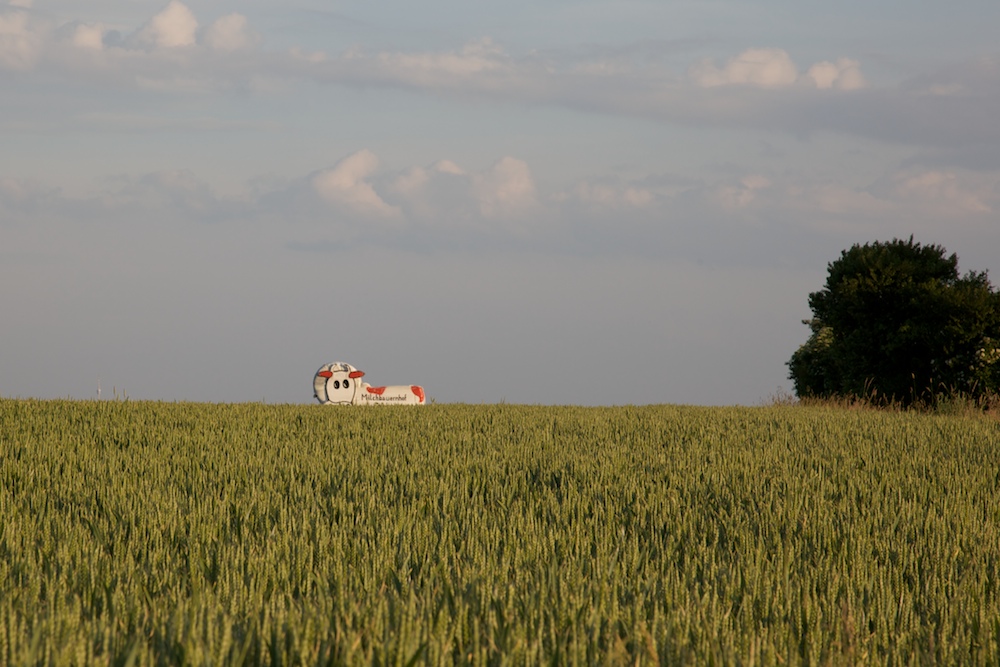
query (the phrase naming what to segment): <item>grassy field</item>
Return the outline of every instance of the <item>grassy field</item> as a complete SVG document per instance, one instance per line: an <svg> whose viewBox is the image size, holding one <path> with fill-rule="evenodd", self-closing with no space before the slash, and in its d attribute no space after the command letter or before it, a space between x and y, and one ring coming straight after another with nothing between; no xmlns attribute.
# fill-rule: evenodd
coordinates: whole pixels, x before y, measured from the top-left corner
<svg viewBox="0 0 1000 667"><path fill-rule="evenodd" d="M0 400L0 664L379 664L764 664L1000 664L1000 422L988 419L801 407L709 408L664 406L605 408L434 405L413 409Z"/></svg>

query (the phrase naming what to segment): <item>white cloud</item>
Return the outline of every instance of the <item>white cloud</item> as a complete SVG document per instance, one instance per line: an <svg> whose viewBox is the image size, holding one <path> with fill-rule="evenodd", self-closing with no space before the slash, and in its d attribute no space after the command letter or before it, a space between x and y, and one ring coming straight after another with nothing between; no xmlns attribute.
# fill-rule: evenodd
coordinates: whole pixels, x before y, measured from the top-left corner
<svg viewBox="0 0 1000 667"><path fill-rule="evenodd" d="M926 92L928 95L937 96L950 96L964 94L967 92L964 86L958 83L948 83L946 84L932 84L927 87Z"/></svg>
<svg viewBox="0 0 1000 667"><path fill-rule="evenodd" d="M647 207L654 202L655 194L650 190L642 186L601 183L581 182L574 189L571 195L581 202L590 205L594 204L605 207L627 207L640 208Z"/></svg>
<svg viewBox="0 0 1000 667"><path fill-rule="evenodd" d="M104 179L97 190L70 195L60 188L24 179L0 179L0 210L5 210L13 221L43 221L64 220L74 227L82 221L93 223L109 220L123 220L134 225L138 220L148 225L158 221L212 222L231 218L235 212L245 213L245 200L218 196L212 187L188 169L156 171L136 176L120 176Z"/></svg>
<svg viewBox="0 0 1000 667"><path fill-rule="evenodd" d="M769 48L762 49L750 49L729 60L724 67L719 68L709 60L703 61L691 69L691 77L697 84L706 87L739 84L744 84L768 87L792 86L798 79L798 70L788 54L783 49Z"/></svg>
<svg viewBox="0 0 1000 667"><path fill-rule="evenodd" d="M424 84L439 84L452 81L457 78L464 79L509 69L512 63L508 55L488 38L466 44L459 52L419 53L414 54L385 52L379 54L374 58L388 73L393 74L408 82Z"/></svg>
<svg viewBox="0 0 1000 667"><path fill-rule="evenodd" d="M898 200L912 203L934 213L953 216L957 213L972 214L992 213L994 205L1000 203L1000 180L995 178L985 179L981 176L962 175L952 171L931 170L914 173L901 173L893 176L890 194Z"/></svg>
<svg viewBox="0 0 1000 667"><path fill-rule="evenodd" d="M771 187L772 183L767 177L759 174L750 174L741 178L737 183L720 185L715 190L715 198L722 207L728 209L739 209L748 207L756 201L760 191Z"/></svg>
<svg viewBox="0 0 1000 667"><path fill-rule="evenodd" d="M42 51L44 30L42 26L37 25L27 11L17 10L11 10L0 7L0 67L15 70L28 70L34 67Z"/></svg>
<svg viewBox="0 0 1000 667"><path fill-rule="evenodd" d="M1000 93L1000 55L978 57L950 64L938 70L917 76L903 84L903 88L909 93L919 96L946 97L959 98L966 97L989 98Z"/></svg>
<svg viewBox="0 0 1000 667"><path fill-rule="evenodd" d="M391 190L405 197L413 197L425 189L430 180L431 176L428 170L422 167L413 167L401 174L394 179L390 186Z"/></svg>
<svg viewBox="0 0 1000 667"><path fill-rule="evenodd" d="M522 214L527 210L537 205L536 187L529 166L523 161L509 156L500 159L489 169L473 176L474 189L482 215L486 217L498 217Z"/></svg>
<svg viewBox="0 0 1000 667"><path fill-rule="evenodd" d="M74 46L81 48L99 50L103 49L103 41L105 30L104 26L100 24L81 24L76 25L72 33L71 41Z"/></svg>
<svg viewBox="0 0 1000 667"><path fill-rule="evenodd" d="M467 171L449 159L442 159L427 167L413 167L402 172L390 182L388 188L409 216L435 228L500 229L496 224L498 220L513 223L539 211L540 204L536 185L527 162L507 155L482 171Z"/></svg>
<svg viewBox="0 0 1000 667"><path fill-rule="evenodd" d="M388 189L410 220L435 230L447 229L457 231L482 228L480 208L475 188L475 181L480 175L468 172L449 159L442 159L427 167L412 167L401 172L389 182Z"/></svg>
<svg viewBox="0 0 1000 667"><path fill-rule="evenodd" d="M137 32L135 38L140 45L153 47L172 48L190 46L195 45L198 22L188 7L178 0L171 0L168 5Z"/></svg>
<svg viewBox="0 0 1000 667"><path fill-rule="evenodd" d="M841 57L836 63L825 61L813 65L807 72L807 77L820 89L856 90L865 87L866 81L860 70L860 65L857 61Z"/></svg>
<svg viewBox="0 0 1000 667"><path fill-rule="evenodd" d="M249 29L247 18L239 13L233 13L219 18L207 27L202 36L202 43L209 48L218 51L235 51L255 47L259 41L259 37Z"/></svg>
<svg viewBox="0 0 1000 667"><path fill-rule="evenodd" d="M446 159L442 159L432 165L432 169L440 173L460 176L465 174L465 171L455 163Z"/></svg>
<svg viewBox="0 0 1000 667"><path fill-rule="evenodd" d="M326 53L319 51L305 51L297 47L293 47L289 49L288 54L291 57L292 61L306 65L314 65L327 62L329 58Z"/></svg>
<svg viewBox="0 0 1000 667"><path fill-rule="evenodd" d="M962 230L982 229L990 220L990 216L1000 205L1000 173L981 173L958 171L901 169L888 174L865 186L850 186L834 180L814 180L788 175L782 177L754 175L744 177L735 182L707 184L703 188L711 194L707 200L719 205L734 219L745 214L753 215L755 220L789 220L797 228L825 234L871 237L925 231L936 234L944 232L947 226L952 233ZM661 206L669 206L669 202L662 202Z"/></svg>
<svg viewBox="0 0 1000 667"><path fill-rule="evenodd" d="M783 182L780 186L769 191L770 199L766 204L769 211L799 220L803 226L826 232L847 233L854 235L871 233L872 221L902 216L899 203L859 188L850 187L838 182Z"/></svg>
<svg viewBox="0 0 1000 667"><path fill-rule="evenodd" d="M331 204L343 206L359 215L383 218L392 218L399 217L401 213L400 209L387 203L381 198L367 179L375 173L379 163L377 156L366 148L339 161L334 167L319 172L312 177L311 184L317 194L325 201Z"/></svg>
<svg viewBox="0 0 1000 667"><path fill-rule="evenodd" d="M8 208L14 208L29 205L42 199L57 196L58 190L45 187L37 183L14 178L0 176L0 206Z"/></svg>
<svg viewBox="0 0 1000 667"><path fill-rule="evenodd" d="M468 183L465 170L449 159L443 159L436 162L429 167L412 167L398 175L390 184L390 189L401 196L416 198L423 197L434 180L439 180L442 175L454 177L463 177L462 180Z"/></svg>
<svg viewBox="0 0 1000 667"><path fill-rule="evenodd" d="M812 66L801 76L799 70L786 51L776 48L747 49L720 68L710 60L704 60L692 67L689 72L692 81L702 87L712 87L732 85L748 85L769 88L782 88L804 83L819 89L855 90L865 87L866 83L858 61L842 57L835 62L823 61Z"/></svg>

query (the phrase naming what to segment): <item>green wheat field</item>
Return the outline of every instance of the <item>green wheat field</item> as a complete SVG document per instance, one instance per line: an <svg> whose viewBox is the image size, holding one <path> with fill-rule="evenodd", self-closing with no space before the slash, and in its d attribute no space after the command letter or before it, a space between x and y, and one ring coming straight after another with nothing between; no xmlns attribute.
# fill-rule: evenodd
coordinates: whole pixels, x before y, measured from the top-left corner
<svg viewBox="0 0 1000 667"><path fill-rule="evenodd" d="M987 418L794 406L719 408L664 406L599 408L498 405L432 405L415 409L0 399L0 665L500 665L575 664L706 665L1000 664L1000 421Z"/></svg>

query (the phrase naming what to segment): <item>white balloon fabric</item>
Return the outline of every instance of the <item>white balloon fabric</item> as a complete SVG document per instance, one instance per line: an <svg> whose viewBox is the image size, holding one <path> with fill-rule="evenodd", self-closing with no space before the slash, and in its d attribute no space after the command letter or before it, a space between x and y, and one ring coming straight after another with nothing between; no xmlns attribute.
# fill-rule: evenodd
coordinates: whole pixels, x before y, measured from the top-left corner
<svg viewBox="0 0 1000 667"><path fill-rule="evenodd" d="M318 370L314 378L314 395L320 403L345 405L354 404L355 398L364 373L349 364L340 362L334 362L323 366Z"/></svg>
<svg viewBox="0 0 1000 667"><path fill-rule="evenodd" d="M374 387L361 380L365 373L345 362L333 362L320 367L314 378L314 397L323 405L425 405L425 392L421 386L415 385L382 386Z"/></svg>

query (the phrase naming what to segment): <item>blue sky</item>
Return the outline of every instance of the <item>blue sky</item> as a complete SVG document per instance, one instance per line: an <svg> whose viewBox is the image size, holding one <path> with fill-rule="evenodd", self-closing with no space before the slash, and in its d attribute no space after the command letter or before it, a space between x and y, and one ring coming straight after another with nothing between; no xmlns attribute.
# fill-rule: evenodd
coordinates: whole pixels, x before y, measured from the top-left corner
<svg viewBox="0 0 1000 667"><path fill-rule="evenodd" d="M757 404L790 387L784 362L807 337L808 293L822 288L827 263L852 244L912 236L959 254L961 269L1000 272L1000 54L996 42L1000 3L972 0L953 2L457 2L93 1L15 0L0 8L0 395L85 398L118 394L158 400L310 402L312 374L324 363L344 360L362 369L373 384L421 383L437 402Z"/></svg>

